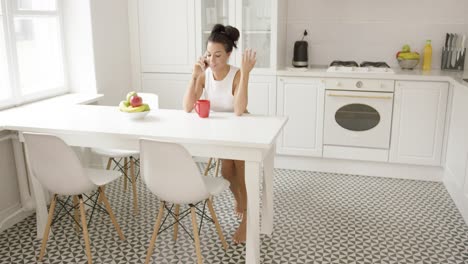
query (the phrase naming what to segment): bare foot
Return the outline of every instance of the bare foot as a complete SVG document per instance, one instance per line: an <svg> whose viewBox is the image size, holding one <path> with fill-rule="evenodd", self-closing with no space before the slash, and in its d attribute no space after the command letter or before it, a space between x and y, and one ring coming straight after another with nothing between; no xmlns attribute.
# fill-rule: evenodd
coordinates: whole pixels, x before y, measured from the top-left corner
<svg viewBox="0 0 468 264"><path fill-rule="evenodd" d="M237 188L231 185L231 191L234 197L234 213L238 219L242 219L245 208L244 208L241 206L242 204L240 192Z"/></svg>
<svg viewBox="0 0 468 264"><path fill-rule="evenodd" d="M236 215L238 219L242 219L245 211L246 211L246 207L245 209L243 205L242 207L243 202L242 202L240 197L240 193L236 199L235 197L235 206L234 210L235 214Z"/></svg>
<svg viewBox="0 0 468 264"><path fill-rule="evenodd" d="M233 236L233 240L235 244L245 243L246 241L246 228L247 218L246 214L243 214L244 216L241 223L236 231Z"/></svg>

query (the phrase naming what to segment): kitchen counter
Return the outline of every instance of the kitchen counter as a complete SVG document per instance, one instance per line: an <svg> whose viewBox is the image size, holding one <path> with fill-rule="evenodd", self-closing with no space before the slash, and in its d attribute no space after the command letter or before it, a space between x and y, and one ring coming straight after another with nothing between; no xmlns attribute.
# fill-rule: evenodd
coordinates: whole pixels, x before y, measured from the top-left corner
<svg viewBox="0 0 468 264"><path fill-rule="evenodd" d="M452 84L458 84L466 86L468 89L468 82L463 80L463 72L457 72L436 70L432 70L429 72L424 72L421 70L408 70L394 69L396 73L345 73L327 72L327 67L312 67L305 70L298 68L284 68L277 71L277 76L304 77L333 78L354 78L377 79L384 79L414 81L444 81L449 82Z"/></svg>

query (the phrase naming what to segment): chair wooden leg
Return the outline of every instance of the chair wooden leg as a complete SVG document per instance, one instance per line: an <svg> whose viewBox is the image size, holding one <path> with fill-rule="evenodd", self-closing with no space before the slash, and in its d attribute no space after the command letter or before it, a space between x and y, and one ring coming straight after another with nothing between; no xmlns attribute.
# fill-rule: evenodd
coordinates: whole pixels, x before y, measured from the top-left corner
<svg viewBox="0 0 468 264"><path fill-rule="evenodd" d="M151 240L149 245L145 262L145 264L148 264L151 258L154 248L155 240L156 242L158 231L159 233L160 226L164 211L165 202L161 201L160 203L159 210L157 218Z"/></svg>
<svg viewBox="0 0 468 264"><path fill-rule="evenodd" d="M128 163L128 158L124 158L124 172L125 174L123 178L124 178L124 192L126 192L127 188L127 182L128 171L128 167L127 163L128 165L127 161Z"/></svg>
<svg viewBox="0 0 468 264"><path fill-rule="evenodd" d="M202 258L200 245L199 232L197 225L195 207L192 206L191 209L192 223L194 239L195 239L195 245L197 257L197 262L198 264L202 264Z"/></svg>
<svg viewBox="0 0 468 264"><path fill-rule="evenodd" d="M215 177L218 177L219 168L221 161L221 159L217 159L216 162Z"/></svg>
<svg viewBox="0 0 468 264"><path fill-rule="evenodd" d="M86 220L86 216L83 199L81 195L78 196L79 200L80 207L81 219L82 225L83 235L85 242L86 253L88 260L88 264L92 264L92 258L91 254L89 237L88 232Z"/></svg>
<svg viewBox="0 0 468 264"><path fill-rule="evenodd" d="M204 172L204 175L207 176L211 165L212 161L213 158L209 158L207 165Z"/></svg>
<svg viewBox="0 0 468 264"><path fill-rule="evenodd" d="M216 229L219 237L225 250L228 248L228 244L226 242L221 228L215 212L213 206L211 199L207 199L208 205L210 212L212 218L215 224Z"/></svg>
<svg viewBox="0 0 468 264"><path fill-rule="evenodd" d="M134 214L138 214L138 200L137 193L135 169L135 165L134 158L132 157L130 157L130 169L132 184L133 194L133 198Z"/></svg>
<svg viewBox="0 0 468 264"><path fill-rule="evenodd" d="M52 199L50 208L49 209L48 219L43 236L41 248L39 258L38 260L41 261L44 255L47 242L49 235L50 227L52 222L56 204L57 194L54 194Z"/></svg>
<svg viewBox="0 0 468 264"><path fill-rule="evenodd" d="M110 169L112 162L112 158L109 158L107 163L106 170L110 170Z"/></svg>
<svg viewBox="0 0 468 264"><path fill-rule="evenodd" d="M77 196L74 195L73 198L74 213L75 225L75 231L78 232L80 228L78 223L79 223L80 220L79 215L79 202Z"/></svg>
<svg viewBox="0 0 468 264"><path fill-rule="evenodd" d="M110 170L111 165L112 161L112 158L109 158L108 161L106 168L106 170ZM102 204L102 197L100 196L98 200L99 205L101 202ZM105 190L105 186L101 186L103 191Z"/></svg>
<svg viewBox="0 0 468 264"><path fill-rule="evenodd" d="M123 234L117 221L113 212L106 196L103 189L102 190L102 185L100 188L99 186L100 197L101 197L104 204L114 226L121 240L125 240L125 238Z"/></svg>
<svg viewBox="0 0 468 264"><path fill-rule="evenodd" d="M179 215L180 205L178 204L176 204L175 211L175 217L176 221L174 225L174 241L177 241L178 231L178 222L177 222L179 219Z"/></svg>

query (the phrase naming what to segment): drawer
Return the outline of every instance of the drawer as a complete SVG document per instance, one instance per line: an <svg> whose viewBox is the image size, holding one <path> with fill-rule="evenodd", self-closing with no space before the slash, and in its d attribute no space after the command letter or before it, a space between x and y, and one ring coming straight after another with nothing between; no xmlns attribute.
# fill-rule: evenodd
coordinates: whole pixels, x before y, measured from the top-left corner
<svg viewBox="0 0 468 264"><path fill-rule="evenodd" d="M325 88L328 90L339 90L370 91L393 92L394 90L395 80L377 80L373 79L343 78L326 78L325 81Z"/></svg>

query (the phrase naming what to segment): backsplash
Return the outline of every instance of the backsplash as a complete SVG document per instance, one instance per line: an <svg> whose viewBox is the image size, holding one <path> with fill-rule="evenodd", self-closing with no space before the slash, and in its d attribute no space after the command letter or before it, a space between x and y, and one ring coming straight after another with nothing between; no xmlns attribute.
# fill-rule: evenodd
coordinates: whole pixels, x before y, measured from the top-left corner
<svg viewBox="0 0 468 264"><path fill-rule="evenodd" d="M309 44L309 65L328 65L332 60L381 61L386 61L391 67L398 67L395 54L405 44L409 44L413 50L421 54L426 40L431 38L433 49L432 68L440 68L441 50L444 43L446 32L464 34L468 35L468 0L415 0L411 1L403 0L384 1L380 0L355 0L351 1L339 0L288 0L286 59L287 66L291 66L292 55L294 42L301 38L303 30L307 29L309 33L306 39ZM422 60L418 66L422 66Z"/></svg>

